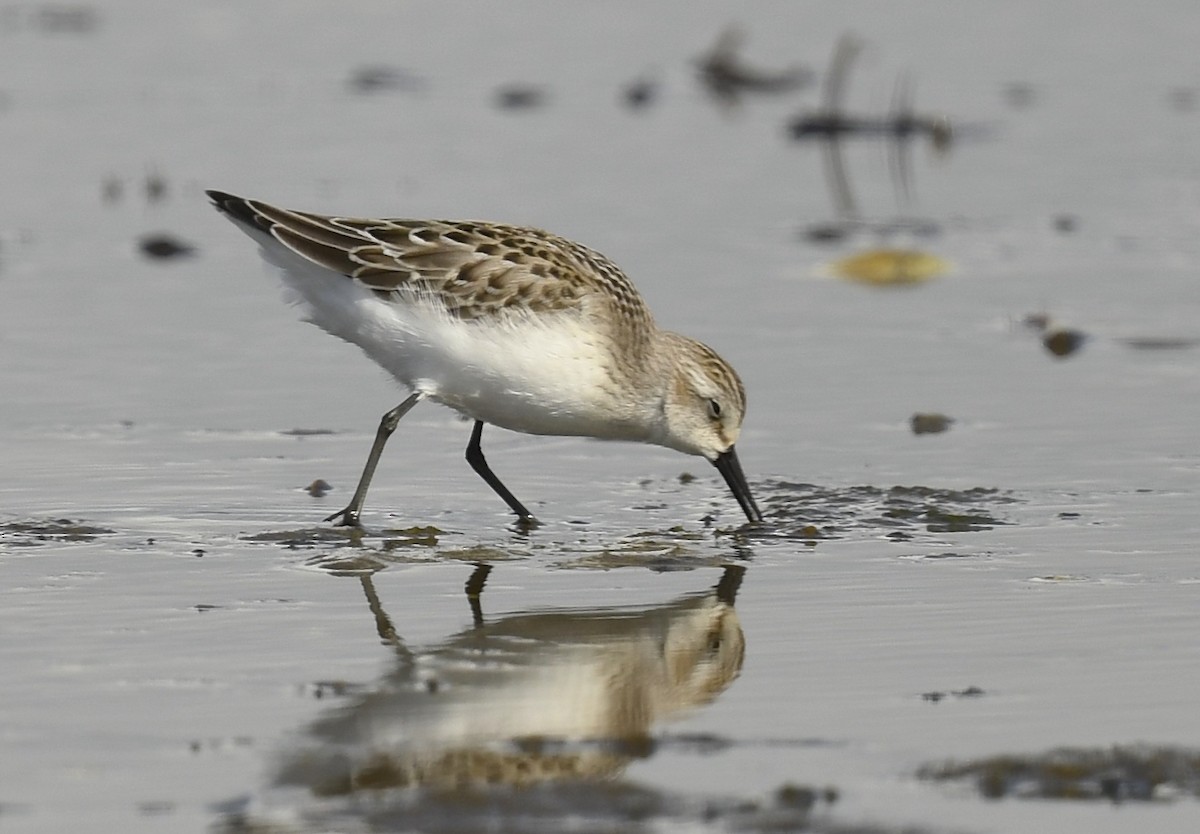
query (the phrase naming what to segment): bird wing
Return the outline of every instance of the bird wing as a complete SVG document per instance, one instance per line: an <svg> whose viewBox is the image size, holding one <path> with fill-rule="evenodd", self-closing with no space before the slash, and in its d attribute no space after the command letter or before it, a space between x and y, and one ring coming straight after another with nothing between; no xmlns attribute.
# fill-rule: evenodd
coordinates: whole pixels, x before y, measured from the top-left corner
<svg viewBox="0 0 1200 834"><path fill-rule="evenodd" d="M209 195L217 208L238 222L266 233L296 254L331 271L359 282L385 299L401 300L416 293L437 299L452 315L464 319L485 318L519 310L540 313L583 308L601 302L634 323L649 324L650 316L636 289L619 268L600 253L561 237L533 228L472 221L381 219L329 216L281 208L262 202L210 190Z"/></svg>

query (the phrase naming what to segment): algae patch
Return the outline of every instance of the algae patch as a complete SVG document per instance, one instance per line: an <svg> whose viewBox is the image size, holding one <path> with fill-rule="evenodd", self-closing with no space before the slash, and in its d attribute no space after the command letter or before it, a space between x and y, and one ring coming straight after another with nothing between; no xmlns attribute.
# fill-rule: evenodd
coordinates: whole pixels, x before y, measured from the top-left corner
<svg viewBox="0 0 1200 834"><path fill-rule="evenodd" d="M950 270L949 263L933 254L918 250L881 248L864 251L841 259L831 264L829 268L833 275L848 280L875 286L898 286L919 284L944 274Z"/></svg>
<svg viewBox="0 0 1200 834"><path fill-rule="evenodd" d="M809 484L772 481L758 487L766 513L773 526L772 537L810 541L843 537L856 532L866 532L897 540L908 540L923 532L934 533L980 532L1009 523L1000 516L998 507L1016 502L1016 498L997 489L982 487L960 490L913 486L876 487L862 486L830 488Z"/></svg>
<svg viewBox="0 0 1200 834"><path fill-rule="evenodd" d="M361 546L365 533L360 527L309 527L295 530L269 531L243 536L241 540L256 543L275 543L293 549L310 549L324 545Z"/></svg>
<svg viewBox="0 0 1200 834"><path fill-rule="evenodd" d="M1065 800L1163 801L1183 796L1200 797L1200 750L1146 745L1132 745L1107 748L1058 748L1042 754L1022 755L1001 755L963 762L952 761L924 766L917 773L918 778L933 781L973 780L980 794L993 800L1006 797Z"/></svg>
<svg viewBox="0 0 1200 834"><path fill-rule="evenodd" d="M95 540L98 536L114 534L116 531L65 518L56 519L35 519L8 522L0 525L0 543L21 547L32 547L44 545L48 543L87 542Z"/></svg>

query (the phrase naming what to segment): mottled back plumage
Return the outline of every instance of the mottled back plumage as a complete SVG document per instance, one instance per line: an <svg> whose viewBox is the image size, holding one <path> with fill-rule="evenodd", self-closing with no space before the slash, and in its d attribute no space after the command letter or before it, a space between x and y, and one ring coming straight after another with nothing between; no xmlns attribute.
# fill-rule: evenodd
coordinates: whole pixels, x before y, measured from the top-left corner
<svg viewBox="0 0 1200 834"><path fill-rule="evenodd" d="M536 228L470 221L359 218L321 215L280 208L258 201L233 198L220 204L224 210L268 233L297 254L364 285L386 300L402 301L410 292L435 296L450 315L466 320L488 318L515 312L547 313L576 309L621 325L636 342L644 342L653 328L653 318L636 288L620 269L600 252Z"/></svg>

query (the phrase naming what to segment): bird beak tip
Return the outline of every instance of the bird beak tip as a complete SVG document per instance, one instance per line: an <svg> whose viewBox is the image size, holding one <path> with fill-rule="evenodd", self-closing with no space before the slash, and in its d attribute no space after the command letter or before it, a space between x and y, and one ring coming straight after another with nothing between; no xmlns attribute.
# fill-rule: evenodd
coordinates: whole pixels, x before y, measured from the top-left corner
<svg viewBox="0 0 1200 834"><path fill-rule="evenodd" d="M719 455L712 461L714 465L722 475L733 495L745 513L749 521L753 523L761 522L763 517L752 495L733 446Z"/></svg>

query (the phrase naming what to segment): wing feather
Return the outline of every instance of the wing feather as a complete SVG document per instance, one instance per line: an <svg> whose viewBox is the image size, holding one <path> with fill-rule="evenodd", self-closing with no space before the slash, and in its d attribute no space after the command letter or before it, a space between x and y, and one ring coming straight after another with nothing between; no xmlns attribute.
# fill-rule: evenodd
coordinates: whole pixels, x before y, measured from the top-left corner
<svg viewBox="0 0 1200 834"><path fill-rule="evenodd" d="M582 245L537 229L474 221L375 219L320 215L281 208L270 204L218 192L208 192L217 207L237 221L267 233L291 251L317 265L355 281L376 292L382 299L404 304L404 296L414 292L441 302L449 314L464 319L484 319L511 314L576 311L602 317L626 329L629 339L644 340L653 329L653 320L641 297L623 272L604 256Z"/></svg>

